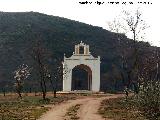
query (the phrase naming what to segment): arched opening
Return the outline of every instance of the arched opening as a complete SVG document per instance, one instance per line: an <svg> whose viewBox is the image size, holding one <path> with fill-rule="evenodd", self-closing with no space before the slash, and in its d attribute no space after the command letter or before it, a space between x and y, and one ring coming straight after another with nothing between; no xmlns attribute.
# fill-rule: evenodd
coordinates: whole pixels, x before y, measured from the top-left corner
<svg viewBox="0 0 160 120"><path fill-rule="evenodd" d="M79 49L79 54L84 54L84 46L80 46Z"/></svg>
<svg viewBox="0 0 160 120"><path fill-rule="evenodd" d="M86 65L83 64L75 66L72 70L72 85L71 90L91 90L92 88L91 89L92 83L92 72L90 68L91 67L89 67Z"/></svg>

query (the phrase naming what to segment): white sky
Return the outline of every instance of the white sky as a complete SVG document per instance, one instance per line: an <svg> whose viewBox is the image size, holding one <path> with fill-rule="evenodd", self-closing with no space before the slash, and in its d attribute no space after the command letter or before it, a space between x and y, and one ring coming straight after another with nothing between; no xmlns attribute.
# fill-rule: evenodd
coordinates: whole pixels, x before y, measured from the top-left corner
<svg viewBox="0 0 160 120"><path fill-rule="evenodd" d="M115 17L118 16L122 10L122 7L124 10L136 10L137 8L140 8L141 11L143 15L143 17L148 25L150 26L150 28L149 27L146 34L147 41L151 42L153 46L160 46L160 37L159 37L159 34L160 34L159 29L160 28L160 1L159 0L98 0L102 2L106 2L103 4L102 5L98 5L94 3L96 0L87 0L89 2L94 2L93 3L89 5L88 3L87 5L79 4L79 2L86 1L86 0L0 0L0 11L4 11L4 12L25 12L25 11L34 11L43 13L51 15L63 17L93 25L95 26L100 26L100 27L107 28L107 23L108 21L112 21ZM121 3L122 1L124 2L125 1L128 3L130 1L134 2L134 5L112 5L107 3L107 2L117 1ZM153 4L139 4L137 2L149 2Z"/></svg>

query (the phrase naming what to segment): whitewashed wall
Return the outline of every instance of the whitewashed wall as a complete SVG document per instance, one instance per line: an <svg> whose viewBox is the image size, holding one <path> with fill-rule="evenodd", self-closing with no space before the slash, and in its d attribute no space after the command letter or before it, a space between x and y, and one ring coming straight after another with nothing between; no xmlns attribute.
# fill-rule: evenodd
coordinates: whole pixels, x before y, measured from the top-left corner
<svg viewBox="0 0 160 120"><path fill-rule="evenodd" d="M91 55L73 55L69 58L66 58L64 55L64 60L63 65L68 68L68 72L65 77L64 75L63 78L63 91L71 91L72 79L72 69L78 65L79 65L83 64L87 66L91 69L92 73L92 82L91 87L92 85L91 90L94 92L98 92L100 89L100 57L96 58L95 58Z"/></svg>

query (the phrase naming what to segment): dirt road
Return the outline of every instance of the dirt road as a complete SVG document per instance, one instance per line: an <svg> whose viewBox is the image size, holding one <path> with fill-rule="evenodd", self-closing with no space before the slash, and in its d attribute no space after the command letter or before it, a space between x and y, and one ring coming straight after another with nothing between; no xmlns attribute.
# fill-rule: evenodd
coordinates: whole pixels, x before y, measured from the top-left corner
<svg viewBox="0 0 160 120"><path fill-rule="evenodd" d="M116 98L121 96L123 95L109 95L111 96L99 97L87 97L79 99L74 100L70 100L64 103L62 103L58 105L53 106L53 108L45 114L41 116L42 117L38 120L64 120L65 115L68 109L73 106L77 104L82 104L79 110L78 111L78 115L80 118L80 120L105 120L98 114L97 113L98 109L100 106L101 101L105 99Z"/></svg>

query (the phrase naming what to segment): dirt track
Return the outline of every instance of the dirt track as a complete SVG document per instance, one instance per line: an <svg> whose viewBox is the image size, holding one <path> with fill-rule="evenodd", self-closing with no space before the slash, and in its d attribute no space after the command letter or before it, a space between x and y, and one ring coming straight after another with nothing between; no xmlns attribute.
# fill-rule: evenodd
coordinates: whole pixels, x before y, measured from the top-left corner
<svg viewBox="0 0 160 120"><path fill-rule="evenodd" d="M80 118L80 120L105 120L98 114L97 113L98 109L100 106L101 101L105 99L116 98L121 96L123 95L111 95L113 96L98 97L100 98L96 97L86 97L82 99L72 100L70 100L64 103L62 103L58 105L53 106L53 108L45 114L41 116L42 117L38 120L64 120L64 118L68 108L77 104L82 104L79 110L78 111L78 115Z"/></svg>

